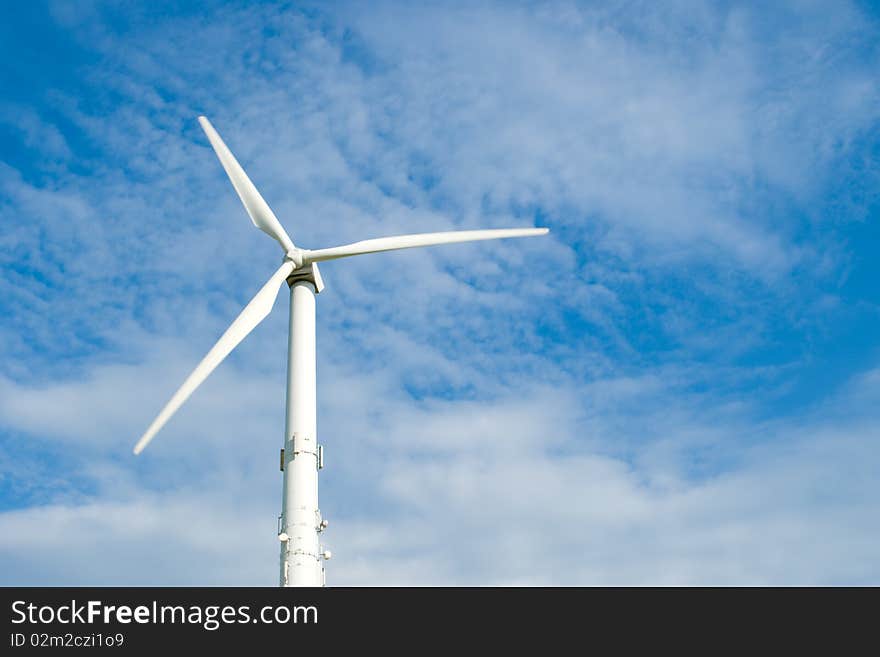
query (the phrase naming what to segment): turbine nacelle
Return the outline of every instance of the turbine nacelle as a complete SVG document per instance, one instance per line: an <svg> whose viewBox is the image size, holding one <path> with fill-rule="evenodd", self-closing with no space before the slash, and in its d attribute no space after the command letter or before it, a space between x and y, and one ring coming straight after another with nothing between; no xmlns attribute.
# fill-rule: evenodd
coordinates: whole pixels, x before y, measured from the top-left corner
<svg viewBox="0 0 880 657"><path fill-rule="evenodd" d="M324 284L317 263L309 263L295 269L288 275L287 280L288 285L292 286L296 282L301 280L309 282L314 286L316 293L320 293L324 288Z"/></svg>

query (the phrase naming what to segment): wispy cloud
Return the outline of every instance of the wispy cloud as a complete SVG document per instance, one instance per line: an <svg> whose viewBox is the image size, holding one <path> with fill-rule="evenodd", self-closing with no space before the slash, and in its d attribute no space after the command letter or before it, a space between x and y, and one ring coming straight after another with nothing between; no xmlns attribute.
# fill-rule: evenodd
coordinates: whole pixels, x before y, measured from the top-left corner
<svg viewBox="0 0 880 657"><path fill-rule="evenodd" d="M520 225L551 225L549 238L380 255L327 264L319 308L319 426L329 465L322 474L322 509L330 521L330 583L876 583L878 485L876 349L864 334L880 317L877 293L844 287L877 250L855 232L877 215L877 20L854 5L785 8L633 5L355 4L316 9L209 7L196 16L99 7L78 11L53 4L54 26L91 57L74 72L79 87L51 88L0 108L12 147L0 168L0 454L0 555L8 583L273 583L280 479L271 476L282 437L285 302L207 382L139 460L129 457L131 445L153 414L273 269L278 248L247 220L194 119L208 114L299 245L320 247L397 232ZM47 526L69 545L61 557L45 538Z"/></svg>

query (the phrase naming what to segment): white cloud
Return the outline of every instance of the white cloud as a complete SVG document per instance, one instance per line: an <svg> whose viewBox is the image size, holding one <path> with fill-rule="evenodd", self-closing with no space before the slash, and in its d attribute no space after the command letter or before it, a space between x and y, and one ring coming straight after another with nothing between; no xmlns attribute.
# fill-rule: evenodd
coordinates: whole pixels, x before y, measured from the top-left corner
<svg viewBox="0 0 880 657"><path fill-rule="evenodd" d="M358 374L324 370L320 430L329 463L322 475L322 509L332 523L325 540L337 556L328 565L331 584L739 584L872 583L879 577L873 557L880 544L876 523L878 492L875 479L878 430L876 416L848 423L813 417L762 427L726 410L700 408L700 402L670 389L658 400L654 381L596 382L596 409L582 409L577 395L548 388L504 389L493 402L418 402L395 395L389 370ZM61 502L0 514L0 551L20 580L74 583L272 583L275 573L274 519L281 480L273 477L280 406L258 402L263 392L276 388L266 380L251 381L242 399L242 377L221 376L171 425L151 453L136 461L87 451L91 465L79 469L100 484L97 494L74 505ZM64 449L70 453L89 441L90 417L68 417L74 442ZM103 381L80 384L81 395L112 401ZM127 451L132 441L101 422L95 430ZM66 542L63 552L53 548L47 532ZM6 387L7 395L18 408L21 391ZM744 431L764 432L763 439L742 440ZM116 372L103 372L106 382L118 381ZM26 412L19 417L23 430L31 420Z"/></svg>

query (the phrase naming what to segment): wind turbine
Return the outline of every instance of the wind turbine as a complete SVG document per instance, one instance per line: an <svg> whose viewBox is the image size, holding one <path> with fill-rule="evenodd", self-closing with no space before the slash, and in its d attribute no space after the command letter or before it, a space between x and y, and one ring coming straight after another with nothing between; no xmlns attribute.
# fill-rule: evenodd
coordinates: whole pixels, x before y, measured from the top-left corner
<svg viewBox="0 0 880 657"><path fill-rule="evenodd" d="M311 250L298 248L206 117L200 116L199 121L254 225L277 241L284 251L282 264L253 298L174 394L135 445L134 454L139 454L194 391L224 359L271 311L282 283L287 282L290 289L290 302L285 429L281 463L283 471L283 493L279 535L281 549L279 581L281 586L324 586L324 560L330 558L330 551L322 551L319 535L327 525L318 508L318 471L323 465L323 450L317 443L316 410L315 297L324 287L318 267L318 262L378 252L461 242L541 235L548 233L548 228L530 228L458 231L392 236L323 249Z"/></svg>

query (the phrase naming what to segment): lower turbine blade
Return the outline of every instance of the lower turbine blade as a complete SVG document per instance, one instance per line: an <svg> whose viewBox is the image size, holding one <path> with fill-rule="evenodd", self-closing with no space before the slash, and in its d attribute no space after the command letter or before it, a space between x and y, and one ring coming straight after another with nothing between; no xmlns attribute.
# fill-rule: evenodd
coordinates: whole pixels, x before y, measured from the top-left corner
<svg viewBox="0 0 880 657"><path fill-rule="evenodd" d="M134 454L139 454L195 390L240 342L260 323L266 318L274 305L280 287L295 266L291 261L286 260L248 304L171 398L134 447Z"/></svg>

